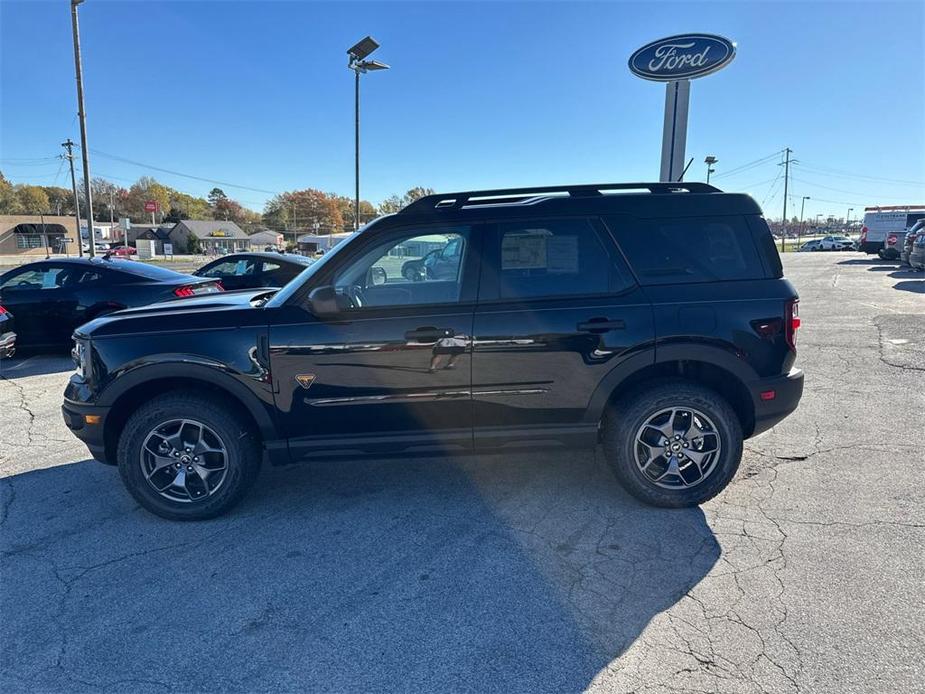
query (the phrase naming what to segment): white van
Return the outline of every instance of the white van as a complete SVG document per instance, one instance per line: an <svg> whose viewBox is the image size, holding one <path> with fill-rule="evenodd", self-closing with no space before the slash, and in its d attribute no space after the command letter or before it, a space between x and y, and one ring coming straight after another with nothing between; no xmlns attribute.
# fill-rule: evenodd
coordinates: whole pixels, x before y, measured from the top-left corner
<svg viewBox="0 0 925 694"><path fill-rule="evenodd" d="M859 242L859 250L869 254L878 253L884 249L884 244L889 234L904 234L918 219L925 218L925 205L905 205L903 206L869 207L865 208L865 214Z"/></svg>

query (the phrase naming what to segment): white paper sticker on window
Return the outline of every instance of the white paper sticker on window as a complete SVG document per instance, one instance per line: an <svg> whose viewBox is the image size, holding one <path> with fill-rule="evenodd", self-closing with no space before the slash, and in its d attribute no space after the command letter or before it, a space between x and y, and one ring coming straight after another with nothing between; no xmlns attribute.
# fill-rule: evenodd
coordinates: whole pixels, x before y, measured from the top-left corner
<svg viewBox="0 0 925 694"><path fill-rule="evenodd" d="M508 270L543 269L547 264L547 241L551 236L547 230L537 229L535 230L526 230L522 232L505 234L502 240L502 255L501 270Z"/></svg>
<svg viewBox="0 0 925 694"><path fill-rule="evenodd" d="M578 236L574 235L567 236L557 235L547 239L547 269L549 273L564 274L577 274L579 266Z"/></svg>

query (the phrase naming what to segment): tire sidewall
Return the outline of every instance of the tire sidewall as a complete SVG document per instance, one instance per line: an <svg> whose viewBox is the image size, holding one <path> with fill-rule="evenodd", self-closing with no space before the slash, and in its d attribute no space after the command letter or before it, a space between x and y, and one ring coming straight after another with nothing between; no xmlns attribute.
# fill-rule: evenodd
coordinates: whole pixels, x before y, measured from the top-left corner
<svg viewBox="0 0 925 694"><path fill-rule="evenodd" d="M237 503L254 481L260 462L254 437L237 417L216 402L196 396L177 396L167 395L156 399L138 409L128 420L120 437L117 456L120 475L127 489L140 505L159 516L173 520L202 520L220 515ZM172 501L161 496L145 479L140 462L141 448L148 434L163 424L175 419L187 419L202 423L216 433L226 448L228 471L224 480L216 492L205 499L187 503Z"/></svg>
<svg viewBox="0 0 925 694"><path fill-rule="evenodd" d="M693 382L676 381L663 383L641 389L623 402L618 402L608 414L604 439L607 461L628 492L644 502L659 506L682 507L698 505L715 496L725 488L737 472L741 460L743 441L741 425L735 411L719 393ZM640 426L656 413L674 407L688 408L700 411L713 422L720 437L721 449L719 459L705 481L687 489L672 490L659 487L646 478L638 468L635 458L635 436Z"/></svg>

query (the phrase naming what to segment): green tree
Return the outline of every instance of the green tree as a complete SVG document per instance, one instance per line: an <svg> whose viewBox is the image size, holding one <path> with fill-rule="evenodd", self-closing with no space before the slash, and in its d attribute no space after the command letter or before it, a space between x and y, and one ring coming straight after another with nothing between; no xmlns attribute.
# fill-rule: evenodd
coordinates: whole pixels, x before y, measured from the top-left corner
<svg viewBox="0 0 925 694"><path fill-rule="evenodd" d="M424 196L435 194L435 189L417 186L408 190L403 196L393 195L380 203L379 209L380 214L386 214L398 212L399 210Z"/></svg>
<svg viewBox="0 0 925 694"><path fill-rule="evenodd" d="M49 199L43 188L39 186L29 185L19 185L15 187L18 202L23 214L45 214L49 213Z"/></svg>
<svg viewBox="0 0 925 694"><path fill-rule="evenodd" d="M50 186L45 186L44 189L49 199L49 210L60 215L73 215L74 211L73 204L73 195L71 190L62 187Z"/></svg>
<svg viewBox="0 0 925 694"><path fill-rule="evenodd" d="M325 234L340 232L344 229L344 219L337 196L314 189L303 189L279 194L266 203L263 219L265 225L278 230L286 229Z"/></svg>
<svg viewBox="0 0 925 694"><path fill-rule="evenodd" d="M0 214L18 214L20 211L20 204L13 186L3 175L0 171Z"/></svg>
<svg viewBox="0 0 925 694"><path fill-rule="evenodd" d="M186 250L187 254L194 255L199 255L202 251L202 245L200 240L195 234L190 234L187 240L187 246Z"/></svg>

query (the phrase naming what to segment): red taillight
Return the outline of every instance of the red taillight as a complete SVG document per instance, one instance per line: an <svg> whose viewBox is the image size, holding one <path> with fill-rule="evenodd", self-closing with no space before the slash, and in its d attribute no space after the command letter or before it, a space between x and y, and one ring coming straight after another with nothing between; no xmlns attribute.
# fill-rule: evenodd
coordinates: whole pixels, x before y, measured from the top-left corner
<svg viewBox="0 0 925 694"><path fill-rule="evenodd" d="M865 242L867 237L868 229L865 225L861 231L860 238L860 242Z"/></svg>
<svg viewBox="0 0 925 694"><path fill-rule="evenodd" d="M799 300L787 301L786 335L787 341L792 350L796 350L796 335L797 331L801 325L801 321L799 315Z"/></svg>
<svg viewBox="0 0 925 694"><path fill-rule="evenodd" d="M887 238L887 243L890 245L895 245L896 242L898 237L894 234L890 234Z"/></svg>
<svg viewBox="0 0 925 694"><path fill-rule="evenodd" d="M219 282L209 282L207 283L192 285L185 285L174 289L174 294L178 297L185 298L200 295L221 292L225 290Z"/></svg>
<svg viewBox="0 0 925 694"><path fill-rule="evenodd" d="M192 287L188 286L182 286L174 289L174 294L178 297L187 297L194 296L194 292Z"/></svg>
<svg viewBox="0 0 925 694"><path fill-rule="evenodd" d="M221 291L225 291L224 285L223 284L220 280L216 280L215 283L216 287Z"/></svg>
<svg viewBox="0 0 925 694"><path fill-rule="evenodd" d="M2 315L8 313L7 309L1 305L0 306L0 315Z"/></svg>

